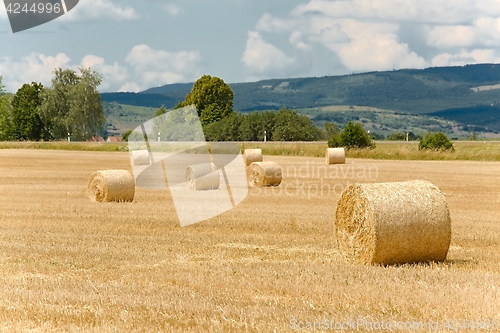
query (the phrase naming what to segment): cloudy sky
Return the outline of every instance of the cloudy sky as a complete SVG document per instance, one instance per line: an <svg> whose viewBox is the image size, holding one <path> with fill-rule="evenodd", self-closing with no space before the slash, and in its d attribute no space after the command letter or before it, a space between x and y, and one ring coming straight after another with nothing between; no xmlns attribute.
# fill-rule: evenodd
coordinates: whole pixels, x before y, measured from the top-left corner
<svg viewBox="0 0 500 333"><path fill-rule="evenodd" d="M80 66L91 67L104 75L100 91L139 91L169 83L192 82L204 74L220 77L229 83L255 81L260 79L336 75L358 72L500 62L500 0L273 0L176 0L172 1L152 0L80 0L79 5L67 14L51 22L24 32L12 34L3 1L0 5L0 74L8 91L15 92L23 83L35 81L50 85L53 69L59 67L76 69Z"/></svg>

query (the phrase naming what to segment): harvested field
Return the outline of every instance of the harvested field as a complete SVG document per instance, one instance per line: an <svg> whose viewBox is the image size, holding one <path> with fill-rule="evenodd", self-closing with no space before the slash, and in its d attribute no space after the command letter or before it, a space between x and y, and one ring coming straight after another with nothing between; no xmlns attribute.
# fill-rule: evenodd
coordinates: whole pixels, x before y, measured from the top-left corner
<svg viewBox="0 0 500 333"><path fill-rule="evenodd" d="M447 320L500 320L500 162L440 161L393 161L350 158L345 165L325 165L324 157L272 157L283 169L283 179L280 187L250 188L248 197L233 210L201 223L181 228L168 192L137 188L133 203L96 203L87 199L87 179L95 170L112 169L131 170L129 154L125 152L50 151L49 150L0 150L0 278L0 332L36 331L137 332L289 332L310 322L342 322L355 321L422 323L426 331L429 323L438 321L440 331L453 331L443 328ZM404 181L413 179L429 180L443 192L449 205L452 222L452 240L447 259L441 263L394 266L368 266L345 263L335 247L334 227L336 204L343 189L350 183Z"/></svg>

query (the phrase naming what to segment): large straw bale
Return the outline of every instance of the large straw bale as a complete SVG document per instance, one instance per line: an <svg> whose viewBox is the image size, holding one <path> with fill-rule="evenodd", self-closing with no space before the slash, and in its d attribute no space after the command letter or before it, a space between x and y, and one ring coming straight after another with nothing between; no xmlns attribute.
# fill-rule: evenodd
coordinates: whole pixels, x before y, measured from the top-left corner
<svg viewBox="0 0 500 333"><path fill-rule="evenodd" d="M357 184L347 187L342 194L337 207L335 224L337 243L340 251L349 259L356 262L368 264L386 264L442 261L446 258L451 240L451 223L449 210L444 196L436 186L428 181L418 181L366 184Z"/></svg>
<svg viewBox="0 0 500 333"><path fill-rule="evenodd" d="M131 152L132 155L133 165L149 165L150 163L150 156L148 150L137 150Z"/></svg>
<svg viewBox="0 0 500 333"><path fill-rule="evenodd" d="M263 161L263 157L262 150L260 149L245 149L243 154L245 165L248 166L252 163L255 162L261 162Z"/></svg>
<svg viewBox="0 0 500 333"><path fill-rule="evenodd" d="M203 163L201 164L193 165L186 168L186 182L189 189L197 191L204 190L214 190L219 188L220 184L220 177L219 170L216 170L216 166L212 163Z"/></svg>
<svg viewBox="0 0 500 333"><path fill-rule="evenodd" d="M129 202L133 201L135 193L135 184L134 177L126 170L101 170L93 173L90 177L88 184L89 195L93 201L104 202L110 202L114 201L119 202Z"/></svg>
<svg viewBox="0 0 500 333"><path fill-rule="evenodd" d="M345 164L346 157L345 156L345 149L343 148L327 148L325 154L326 163L327 165L336 164Z"/></svg>
<svg viewBox="0 0 500 333"><path fill-rule="evenodd" d="M275 162L253 162L247 168L247 179L250 186L262 187L263 186L277 186L281 184L282 178L282 168Z"/></svg>

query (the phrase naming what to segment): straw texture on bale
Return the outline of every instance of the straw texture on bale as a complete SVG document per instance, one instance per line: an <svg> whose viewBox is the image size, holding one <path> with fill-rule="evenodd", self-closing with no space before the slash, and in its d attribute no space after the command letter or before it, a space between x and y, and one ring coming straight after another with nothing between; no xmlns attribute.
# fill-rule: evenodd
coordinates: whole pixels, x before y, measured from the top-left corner
<svg viewBox="0 0 500 333"><path fill-rule="evenodd" d="M327 165L336 164L345 164L345 160L346 160L345 156L345 152L344 148L327 148L325 153L326 163Z"/></svg>
<svg viewBox="0 0 500 333"><path fill-rule="evenodd" d="M248 166L252 163L255 162L262 162L263 160L262 150L260 149L245 149L243 154L245 165Z"/></svg>
<svg viewBox="0 0 500 333"><path fill-rule="evenodd" d="M93 201L104 202L132 202L135 194L135 181L133 176L126 170L101 170L93 173L90 177L88 184L89 195Z"/></svg>
<svg viewBox="0 0 500 333"><path fill-rule="evenodd" d="M247 179L250 186L262 187L263 186L277 186L281 184L282 178L282 168L275 162L253 162L247 169Z"/></svg>
<svg viewBox="0 0 500 333"><path fill-rule="evenodd" d="M187 185L190 190L198 191L203 190L215 190L219 188L220 184L220 176L219 172L213 163L204 163L187 167L186 172L186 181Z"/></svg>
<svg viewBox="0 0 500 333"><path fill-rule="evenodd" d="M150 163L150 158L148 150L138 150L136 151L132 151L132 156L133 164L136 165L149 165Z"/></svg>
<svg viewBox="0 0 500 333"><path fill-rule="evenodd" d="M448 207L444 196L438 188L430 182L417 180L406 182L363 184L357 184L347 187L342 194L336 210L335 232L339 249L348 259L359 263L370 264L396 264L435 261L442 261L446 258L451 240L451 221Z"/></svg>

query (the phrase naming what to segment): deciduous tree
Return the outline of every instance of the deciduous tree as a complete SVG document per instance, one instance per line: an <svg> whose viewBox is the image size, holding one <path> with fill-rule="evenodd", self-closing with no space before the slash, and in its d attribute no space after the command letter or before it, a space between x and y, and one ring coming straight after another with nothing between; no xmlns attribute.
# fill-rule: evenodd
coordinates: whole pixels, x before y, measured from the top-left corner
<svg viewBox="0 0 500 333"><path fill-rule="evenodd" d="M175 109L194 104L196 108L202 124L203 125L218 121L232 114L233 102L234 95L232 90L229 85L225 83L222 79L208 75L204 75L195 82L191 91L186 97L184 101L179 102Z"/></svg>
<svg viewBox="0 0 500 333"><path fill-rule="evenodd" d="M68 69L64 70L60 68L55 70L51 88L44 88L42 95L43 101L39 109L41 118L44 123L54 138L65 138L68 132L73 137L79 140L85 140L95 135L100 134L105 123L105 119L101 103L101 96L97 89L103 79L100 74L92 70L80 67L80 76L75 71Z"/></svg>
<svg viewBox="0 0 500 333"><path fill-rule="evenodd" d="M340 145L344 147L349 149L354 148L372 148L375 146L370 136L367 132L363 127L361 123L353 122L348 122L345 126L343 130L340 134Z"/></svg>
<svg viewBox="0 0 500 333"><path fill-rule="evenodd" d="M12 110L11 104L12 96L9 94L7 94L2 83L2 76L0 76L0 140L11 140L13 137L12 129L11 112L11 108Z"/></svg>
<svg viewBox="0 0 500 333"><path fill-rule="evenodd" d="M25 84L20 88L17 91L12 100L12 127L13 135L16 140L31 140L38 141L42 139L50 139L50 134L46 131L39 114L38 109L42 103L42 95L43 85L40 83L33 82L30 84Z"/></svg>
<svg viewBox="0 0 500 333"><path fill-rule="evenodd" d="M432 134L428 131L425 137L419 141L419 145L418 147L420 151L424 149L429 150L434 150L443 151L448 150L453 151L455 150L452 143L445 134L441 132L437 132Z"/></svg>

